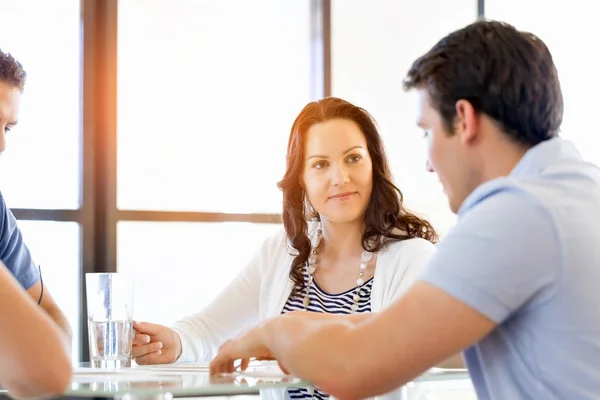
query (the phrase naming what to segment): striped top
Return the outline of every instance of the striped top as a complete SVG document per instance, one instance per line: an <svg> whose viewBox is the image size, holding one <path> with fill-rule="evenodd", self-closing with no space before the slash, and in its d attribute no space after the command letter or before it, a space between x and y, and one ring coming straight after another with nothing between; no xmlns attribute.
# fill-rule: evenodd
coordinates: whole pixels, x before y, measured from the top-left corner
<svg viewBox="0 0 600 400"><path fill-rule="evenodd" d="M351 308L356 290L356 287L339 294L330 294L320 288L315 279L309 293L310 303L307 310L311 312L317 312L333 314L352 314ZM371 312L371 296L373 281L373 277L363 284L359 291L359 306L357 313ZM329 395L321 392L316 388L313 395L306 389L288 389L288 395L290 399L328 399ZM304 310L304 299L306 292L305 290L299 293L292 293L284 306L282 313L294 311ZM308 274L305 270L304 275L304 282L308 286Z"/></svg>

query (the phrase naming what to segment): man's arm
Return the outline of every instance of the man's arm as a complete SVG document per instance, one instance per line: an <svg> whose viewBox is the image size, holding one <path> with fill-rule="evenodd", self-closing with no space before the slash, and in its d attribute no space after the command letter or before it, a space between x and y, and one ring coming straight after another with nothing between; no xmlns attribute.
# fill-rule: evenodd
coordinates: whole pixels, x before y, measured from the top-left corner
<svg viewBox="0 0 600 400"><path fill-rule="evenodd" d="M300 314L276 317L238 339L226 343L220 353L211 364L211 373L230 372L233 360L253 357L255 353L265 353L274 357L288 370L337 397L360 398L385 393L409 381L428 369L481 340L516 310L550 298L561 268L560 247L552 218L545 209L524 193L511 191L490 197L462 218L461 222L441 242L435 255L419 280L395 303L385 310L362 322L355 322L341 316L327 319L303 318Z"/></svg>
<svg viewBox="0 0 600 400"><path fill-rule="evenodd" d="M2 323L0 327L0 380L2 387L9 390L13 396L23 397L58 396L62 394L70 382L72 370L67 341L61 331L27 294L4 265L0 262L0 319Z"/></svg>
<svg viewBox="0 0 600 400"><path fill-rule="evenodd" d="M70 343L72 339L72 333L70 325L66 318L52 297L46 285L44 285L42 299L40 306L60 328L66 335ZM27 290L29 294L35 302L38 302L42 293L42 281L40 280Z"/></svg>
<svg viewBox="0 0 600 400"><path fill-rule="evenodd" d="M462 369L466 368L466 366L461 352L454 355L448 358L437 364L436 363L436 367L440 368L453 369Z"/></svg>
<svg viewBox="0 0 600 400"><path fill-rule="evenodd" d="M324 313L318 313L302 311L294 311L286 314L287 315L301 315L306 319L310 319L317 322L320 321L329 321L333 322L340 321L340 318L343 318L345 322L350 322L356 325L359 323L364 322L373 317L377 313L367 313L353 314L341 316L340 315ZM465 366L461 352L459 352L445 359L441 362L436 364L435 367L442 368L449 368L453 369L460 368L465 368Z"/></svg>
<svg viewBox="0 0 600 400"><path fill-rule="evenodd" d="M273 321L272 329L267 329L268 348L288 369L337 396L368 396L386 392L407 382L438 363L479 341L516 310L526 306L532 299L543 301L553 295L552 289L561 268L560 248L553 219L543 206L525 192L512 188L489 196L469 212L438 246L438 251L417 283L397 302L377 316L359 324L341 323L317 326L299 320L287 322L282 319ZM297 332L293 339L276 332L281 328L289 332L303 330L308 334L303 338Z"/></svg>
<svg viewBox="0 0 600 400"><path fill-rule="evenodd" d="M270 344L269 349L285 368L334 396L345 399L361 398L388 392L408 382L423 372L480 340L495 327L495 323L475 310L428 283L418 281L400 300L386 310L358 324L341 317L336 320L332 318L319 320L298 315L288 318L275 318L265 325L265 342ZM443 331L443 336L436 334Z"/></svg>

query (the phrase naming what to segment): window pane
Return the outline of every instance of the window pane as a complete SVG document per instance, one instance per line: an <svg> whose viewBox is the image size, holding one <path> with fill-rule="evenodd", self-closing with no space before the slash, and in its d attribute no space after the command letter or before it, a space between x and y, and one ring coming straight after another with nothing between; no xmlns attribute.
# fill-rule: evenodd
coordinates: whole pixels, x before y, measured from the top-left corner
<svg viewBox="0 0 600 400"><path fill-rule="evenodd" d="M58 305L64 313L70 324L73 332L73 361L79 361L80 339L79 335L80 313L79 301L80 259L80 233L79 224L72 222L38 221L18 221L24 240L31 252L35 263L41 266L42 277L45 285Z"/></svg>
<svg viewBox="0 0 600 400"><path fill-rule="evenodd" d="M600 149L597 144L598 135L594 128L597 124L597 106L596 95L600 90L600 81L590 78L596 76L597 64L597 41L600 31L595 13L587 12L565 12L569 10L587 10L590 3L579 0L567 2L545 2L538 0L486 0L486 17L505 21L514 25L518 29L532 32L543 40L549 48L558 70L564 97L564 117L562 127L562 137L573 140L585 158L600 165ZM557 27L556 21L560 21L560 25L569 28L561 29ZM544 18L539 18L543 9Z"/></svg>
<svg viewBox="0 0 600 400"><path fill-rule="evenodd" d="M7 136L7 151L0 158L0 186L8 204L11 208L75 209L79 207L79 167L80 147L79 143L80 39L80 0L47 1L43 0L2 0L0 4L0 36L2 40L0 47L3 51L12 53L23 65L28 75L27 81L21 104L19 123Z"/></svg>
<svg viewBox="0 0 600 400"><path fill-rule="evenodd" d="M180 318L198 311L208 304L237 274L247 263L268 236L282 226L277 224L228 223L133 222L118 222L118 271L133 273L135 278L134 315L135 320L145 320L169 325Z"/></svg>
<svg viewBox="0 0 600 400"><path fill-rule="evenodd" d="M436 177L425 171L426 145L421 133L415 124L416 103L413 95L403 92L402 81L412 62L430 48L445 35L474 21L476 16L476 0L429 0L406 2L399 2L395 0L333 0L332 5L332 90L334 95L348 100L366 108L377 121L386 144L387 151L397 184L404 193L407 207L429 217L439 231L445 232L455 223L455 217L449 210L446 198Z"/></svg>
<svg viewBox="0 0 600 400"><path fill-rule="evenodd" d="M309 1L257 0L167 1L121 0L119 4L118 127L118 206L122 209L190 210L232 212L281 212L281 195L275 183L283 177L288 134L295 117L310 99L310 38Z"/></svg>

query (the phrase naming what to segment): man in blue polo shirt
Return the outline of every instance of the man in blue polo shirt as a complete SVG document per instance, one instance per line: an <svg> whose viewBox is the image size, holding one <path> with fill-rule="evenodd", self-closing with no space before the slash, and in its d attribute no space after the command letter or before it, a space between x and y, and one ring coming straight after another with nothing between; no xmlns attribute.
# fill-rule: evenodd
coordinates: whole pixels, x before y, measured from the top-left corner
<svg viewBox="0 0 600 400"><path fill-rule="evenodd" d="M0 193L0 259L15 277L21 285L61 328L71 337L71 332L69 324L61 311L54 301L47 287L42 288L38 267L34 264L29 250L23 241L22 235L18 227L14 216L7 206L2 195ZM5 150L5 136L18 122L20 100L22 95L26 79L26 74L21 64L11 55L0 50L0 153Z"/></svg>
<svg viewBox="0 0 600 400"><path fill-rule="evenodd" d="M423 129L428 145L428 169L438 175L453 211L459 215L458 223L443 239L421 278L394 304L377 315L323 316L301 313L275 318L223 345L211 365L211 373L232 372L234 360L242 359L245 366L250 357L274 357L287 369L336 397L354 399L385 393L405 383L459 351L463 352L479 400L600 399L600 169L584 161L573 144L558 137L563 115L563 98L558 76L550 51L539 38L498 21L479 21L448 35L411 65L404 86L416 93L421 107L417 123ZM597 134L591 125L589 135Z"/></svg>

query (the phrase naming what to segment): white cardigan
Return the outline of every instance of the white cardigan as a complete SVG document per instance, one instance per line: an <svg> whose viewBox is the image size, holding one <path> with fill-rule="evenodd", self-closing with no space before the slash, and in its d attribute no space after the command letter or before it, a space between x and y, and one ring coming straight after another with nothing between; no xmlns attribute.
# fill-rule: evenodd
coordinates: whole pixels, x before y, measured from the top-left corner
<svg viewBox="0 0 600 400"><path fill-rule="evenodd" d="M245 267L220 295L201 311L175 323L173 329L180 335L182 343L182 354L177 362L209 361L215 356L219 346L225 341L254 326L260 321L279 315L290 295L294 285L289 278L291 264L293 260L284 228L266 239L259 250ZM435 251L435 245L423 239L415 238L389 244L378 253L371 296L371 311L377 312L385 308L401 296L414 281ZM314 235L316 224L310 224L310 237Z"/></svg>

